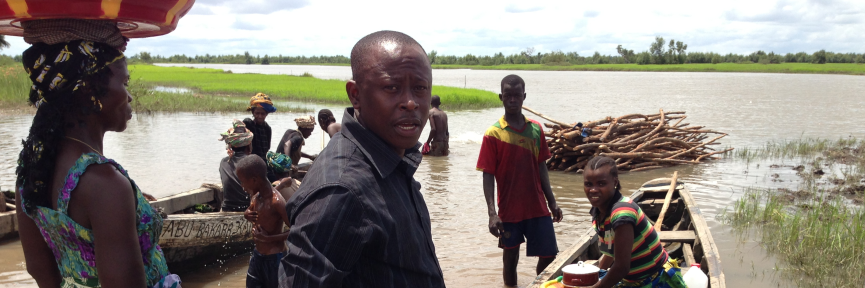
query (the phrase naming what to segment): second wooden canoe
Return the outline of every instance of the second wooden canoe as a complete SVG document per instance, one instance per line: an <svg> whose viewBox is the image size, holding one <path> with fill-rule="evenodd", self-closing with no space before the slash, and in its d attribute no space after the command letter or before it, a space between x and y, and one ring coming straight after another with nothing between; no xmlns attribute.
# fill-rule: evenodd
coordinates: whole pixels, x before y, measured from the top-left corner
<svg viewBox="0 0 865 288"><path fill-rule="evenodd" d="M663 220L663 226L659 234L662 242L667 244L665 248L671 257L683 260L681 265L683 276L693 263L700 263L703 271L709 276L709 288L726 288L719 253L701 212L694 200L690 192L681 181L677 181L676 189L673 194L671 203ZM540 274L536 277L529 287L538 288L545 282L552 280L562 275L562 268L577 261L585 261L591 263L599 259L601 255L598 248L598 236L593 227L589 227L579 238L577 242L567 250L560 252L556 259ZM629 197L637 202L647 217L654 220L658 217L671 181L669 178L659 178L647 182Z"/></svg>

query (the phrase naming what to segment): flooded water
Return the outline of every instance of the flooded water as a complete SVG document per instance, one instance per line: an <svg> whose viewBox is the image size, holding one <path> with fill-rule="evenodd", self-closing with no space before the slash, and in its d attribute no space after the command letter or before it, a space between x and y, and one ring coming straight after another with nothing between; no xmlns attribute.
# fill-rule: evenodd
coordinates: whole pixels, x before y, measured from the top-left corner
<svg viewBox="0 0 865 288"><path fill-rule="evenodd" d="M761 145L769 141L805 137L834 138L850 136L865 137L861 124L865 122L865 76L728 73L590 72L434 70L434 84L484 89L497 92L501 78L510 73L520 74L527 82L527 106L565 122L585 121L632 113L656 113L661 107L666 111L688 111L687 122L731 134L720 141L724 146L739 147ZM496 247L497 240L488 232L481 173L474 170L484 130L502 115L502 108L467 111L448 111L446 101L441 107L450 114L451 156L439 158L425 157L415 177L423 186L422 191L429 207L436 250L449 287L501 287L501 250ZM105 154L122 164L145 192L161 197L196 188L202 183L219 183L218 162L225 155L224 144L216 140L219 133L227 129L231 119L248 117L246 112L223 114L178 113L134 117L126 132L107 134ZM753 241L739 241L728 227L714 218L742 194L744 187L787 185L791 182L771 182L769 174L776 173L794 180L795 171L769 167L768 163L746 163L722 160L705 165L676 167L620 175L625 190L634 190L650 179L669 176L675 169L686 183L702 209L720 251L728 287L753 287L778 286L771 274L775 262ZM582 191L582 176L551 171L552 190L565 214L564 221L555 225L559 249L565 250L589 225L589 204ZM244 287L248 257L237 257L182 275L185 287ZM9 116L0 118L6 129L0 130L0 136L7 140L0 144L7 153L0 155L0 185L4 190L12 187L17 152L30 124L31 116ZM350 68L338 66L232 65L206 65L239 73L301 74L307 72L321 78L346 79L350 77ZM24 270L19 241L8 241L0 245L0 286L35 286ZM274 131L274 146L284 130L295 126L292 120L301 114L275 113L266 118ZM519 265L519 284L525 286L533 277L536 259L522 256ZM303 149L308 153L316 153L321 150L322 132L316 129ZM314 109L329 108L341 119L342 106L304 104Z"/></svg>

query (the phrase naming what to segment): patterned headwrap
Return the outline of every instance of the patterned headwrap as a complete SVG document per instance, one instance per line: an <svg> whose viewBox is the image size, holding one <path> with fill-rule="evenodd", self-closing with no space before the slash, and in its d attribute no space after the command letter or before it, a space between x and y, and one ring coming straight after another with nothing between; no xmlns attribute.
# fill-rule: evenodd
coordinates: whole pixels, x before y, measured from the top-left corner
<svg viewBox="0 0 865 288"><path fill-rule="evenodd" d="M266 159L268 167L270 167L273 171L277 173L281 173L288 172L291 168L292 160L284 154L280 153L276 153L269 150L266 155Z"/></svg>
<svg viewBox="0 0 865 288"><path fill-rule="evenodd" d="M224 132L220 134L222 136L217 140L226 142L227 148L236 147L242 147L250 145L252 141L253 137L253 133L247 129L244 123L240 120L234 119L233 122L233 127Z"/></svg>
<svg viewBox="0 0 865 288"><path fill-rule="evenodd" d="M295 121L298 128L314 129L316 123L313 116L307 116L303 117L297 118L293 121Z"/></svg>
<svg viewBox="0 0 865 288"><path fill-rule="evenodd" d="M246 111L252 111L255 107L259 107L264 108L266 112L271 113L276 112L276 107L274 107L272 102L269 96L263 93L258 93L250 99L250 104Z"/></svg>
<svg viewBox="0 0 865 288"><path fill-rule="evenodd" d="M85 78L104 69L109 65L125 57L123 53L108 44L82 40L76 40L51 45L44 43L37 43L33 45L23 53L23 59L24 67L32 82L30 99L37 108L43 103L50 102L58 97L67 97L82 86L86 85Z"/></svg>

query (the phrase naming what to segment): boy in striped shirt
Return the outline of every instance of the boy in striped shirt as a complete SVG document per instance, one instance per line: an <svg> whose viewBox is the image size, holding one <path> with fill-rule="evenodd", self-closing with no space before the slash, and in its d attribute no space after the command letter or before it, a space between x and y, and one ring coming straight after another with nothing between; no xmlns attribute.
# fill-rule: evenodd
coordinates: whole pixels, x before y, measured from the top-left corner
<svg viewBox="0 0 865 288"><path fill-rule="evenodd" d="M555 258L558 251L553 224L562 220L562 211L557 205L549 183L548 173L545 161L550 158L550 153L540 124L522 115L522 104L526 96L525 83L518 75L508 75L501 82L502 94L499 95L505 109L505 115L488 128L484 136L476 170L483 171L484 190L489 216L489 227L491 234L499 238L499 247L503 249L503 273L504 285L513 287L517 285L517 275L516 271L520 245L527 241L526 255L539 257L536 273L540 274ZM496 202L499 208L496 214Z"/></svg>

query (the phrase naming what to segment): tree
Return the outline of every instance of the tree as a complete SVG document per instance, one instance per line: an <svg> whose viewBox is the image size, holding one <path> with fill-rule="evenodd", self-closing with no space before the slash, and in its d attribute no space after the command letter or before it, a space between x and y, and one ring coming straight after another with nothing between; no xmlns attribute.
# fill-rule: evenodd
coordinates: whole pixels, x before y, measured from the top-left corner
<svg viewBox="0 0 865 288"><path fill-rule="evenodd" d="M618 54L624 59L626 63L630 63L635 60L635 55L633 50L629 50L625 48L622 47L622 45L618 45L616 49L617 49Z"/></svg>
<svg viewBox="0 0 865 288"><path fill-rule="evenodd" d="M141 61L148 64L152 64L153 62L151 54L148 52L140 52L138 56Z"/></svg>
<svg viewBox="0 0 865 288"><path fill-rule="evenodd" d="M825 64L826 62L826 52L825 50L821 50L816 52L815 52L812 57L812 63L819 64Z"/></svg>
<svg viewBox="0 0 865 288"><path fill-rule="evenodd" d="M263 65L268 65L270 64L269 57L267 54L262 58L261 63Z"/></svg>
<svg viewBox="0 0 865 288"><path fill-rule="evenodd" d="M652 59L654 64L665 64L665 55L664 44L665 42L663 38L659 36L656 36L656 41L651 44L649 53L652 55Z"/></svg>
<svg viewBox="0 0 865 288"><path fill-rule="evenodd" d="M433 50L427 55L430 62L430 64L435 64L436 57L437 55L437 51L435 50Z"/></svg>
<svg viewBox="0 0 865 288"><path fill-rule="evenodd" d="M11 45L5 40L5 36L4 35L0 35L0 50L7 48L9 48Z"/></svg>

